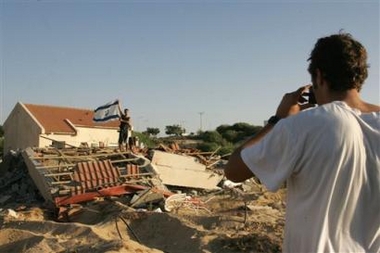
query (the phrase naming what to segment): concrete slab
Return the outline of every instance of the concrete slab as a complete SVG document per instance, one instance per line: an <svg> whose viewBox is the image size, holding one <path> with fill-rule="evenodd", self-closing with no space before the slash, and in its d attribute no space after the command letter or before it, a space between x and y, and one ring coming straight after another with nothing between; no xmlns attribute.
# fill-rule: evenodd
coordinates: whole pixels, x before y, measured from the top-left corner
<svg viewBox="0 0 380 253"><path fill-rule="evenodd" d="M151 166L157 173L164 184L168 185L185 187L205 189L218 189L217 184L222 180L223 176L206 169L206 166L198 162L197 159L189 156L180 155L159 151L152 151L154 152L152 157Z"/></svg>

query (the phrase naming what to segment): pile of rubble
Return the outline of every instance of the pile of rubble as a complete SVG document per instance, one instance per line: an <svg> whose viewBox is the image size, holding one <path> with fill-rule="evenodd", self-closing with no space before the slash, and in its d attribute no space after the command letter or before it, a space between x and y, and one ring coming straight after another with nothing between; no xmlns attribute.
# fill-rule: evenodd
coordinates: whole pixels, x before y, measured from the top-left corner
<svg viewBox="0 0 380 253"><path fill-rule="evenodd" d="M26 165L22 156L20 152L16 152L12 151L7 154L3 159L2 163L0 163L0 192L2 193L0 199L0 206L4 206L4 204L11 201L13 202L26 204L39 202L44 201L33 181L29 175Z"/></svg>
<svg viewBox="0 0 380 253"><path fill-rule="evenodd" d="M204 153L194 149L184 149L174 144L150 150L135 150L131 152L123 152L110 148L90 148L86 147L74 148L28 148L24 150L7 154L0 165L0 252L60 252L64 249L74 252L215 252L223 253L242 252L280 252L283 235L286 188L276 193L270 193L253 178L241 184L235 184L223 178L223 168L225 161L214 152Z"/></svg>
<svg viewBox="0 0 380 253"><path fill-rule="evenodd" d="M46 206L57 211L56 219L64 221L70 220L70 215L74 215L73 209L78 210L78 206L83 206L87 203L101 198L117 199L118 203L129 208L166 211L170 211L180 205L195 205L200 207L203 203L196 197L204 193L221 190L220 186L223 180L222 166L224 161L213 152L203 152L193 149L181 149L177 144L169 146L162 145L158 148L153 150L139 150L132 152L124 152L111 148L90 148L86 147L58 149L53 147L47 148L28 148L19 152L11 152L5 157L0 170L0 189L3 194L0 200L0 205L5 204L9 201L23 203L43 202Z"/></svg>

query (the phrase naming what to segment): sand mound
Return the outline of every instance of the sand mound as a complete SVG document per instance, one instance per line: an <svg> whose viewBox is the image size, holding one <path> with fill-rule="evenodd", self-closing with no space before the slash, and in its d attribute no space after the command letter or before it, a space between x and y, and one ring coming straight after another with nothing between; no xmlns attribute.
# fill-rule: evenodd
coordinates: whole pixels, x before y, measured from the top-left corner
<svg viewBox="0 0 380 253"><path fill-rule="evenodd" d="M271 199L277 201L280 195L268 195L262 194L254 202L250 201L251 209L241 200L232 198L228 195L224 194L210 198L210 196L203 209L183 206L172 212L131 211L126 209L114 202L107 200L90 203L84 208L78 209L76 214L70 215L76 219L70 222L59 222L49 219L45 209L38 207L26 207L2 210L0 217L0 252L34 252L39 253L62 252L126 252L155 253L159 252L174 253L207 253L214 252L223 253L246 252L281 252L282 235L284 220L283 216L284 212L283 206L272 205L273 207L267 205Z"/></svg>
<svg viewBox="0 0 380 253"><path fill-rule="evenodd" d="M146 253L162 252L152 249L150 249L130 239L126 229L122 227L120 220L110 219L102 223L94 225L89 225L76 222L68 223L63 223L52 221L45 221L40 219L32 220L27 220L27 216L19 214L17 218L9 214L4 216L3 222L0 232L0 252L26 252L30 253L34 252L38 253L45 252L90 252L94 253L101 252L148 252ZM120 230L118 233L118 226L120 226ZM122 233L122 239L120 236Z"/></svg>

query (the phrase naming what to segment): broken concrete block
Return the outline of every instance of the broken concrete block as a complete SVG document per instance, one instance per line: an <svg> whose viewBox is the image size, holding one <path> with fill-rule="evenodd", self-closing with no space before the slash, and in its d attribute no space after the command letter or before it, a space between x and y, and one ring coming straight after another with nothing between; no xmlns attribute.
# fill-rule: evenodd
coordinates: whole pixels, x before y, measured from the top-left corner
<svg viewBox="0 0 380 253"><path fill-rule="evenodd" d="M160 193L156 192L151 189L148 189L143 191L139 194L134 196L131 201L131 207L137 208L140 207L147 206L152 203L156 203L161 201L164 200L164 197L162 193Z"/></svg>
<svg viewBox="0 0 380 253"><path fill-rule="evenodd" d="M207 170L206 166L197 161L197 159L189 156L181 155L174 154L160 151L153 151L151 165L153 169L159 176L163 183L168 185L195 188L206 189L219 189L218 183L222 180L223 176L215 173L211 170Z"/></svg>

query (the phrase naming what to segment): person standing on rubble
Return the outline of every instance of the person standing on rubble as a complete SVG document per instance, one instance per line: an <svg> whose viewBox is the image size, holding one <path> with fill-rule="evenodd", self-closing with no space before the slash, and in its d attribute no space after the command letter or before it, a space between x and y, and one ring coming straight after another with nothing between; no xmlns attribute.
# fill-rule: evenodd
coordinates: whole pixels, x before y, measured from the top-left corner
<svg viewBox="0 0 380 253"><path fill-rule="evenodd" d="M129 109L125 108L123 113L119 103L119 109L120 115L119 122L120 120L119 131L119 135L118 142L120 151L124 150L123 149L123 144L125 144L125 150L127 151L131 151L133 146L132 137L132 121L130 115Z"/></svg>
<svg viewBox="0 0 380 253"><path fill-rule="evenodd" d="M275 115L270 118L262 130L235 150L230 157L225 169L225 177L234 182L241 182L256 175L269 190L276 191L286 181L287 197L285 232L283 247L283 252L380 252L380 106L363 101L360 96L361 88L368 74L367 53L363 45L347 33L340 33L319 39L310 54L308 70L311 76L312 84L301 87L295 91L284 95L278 107ZM318 107L308 103L304 103L304 95L309 89L314 92Z"/></svg>

